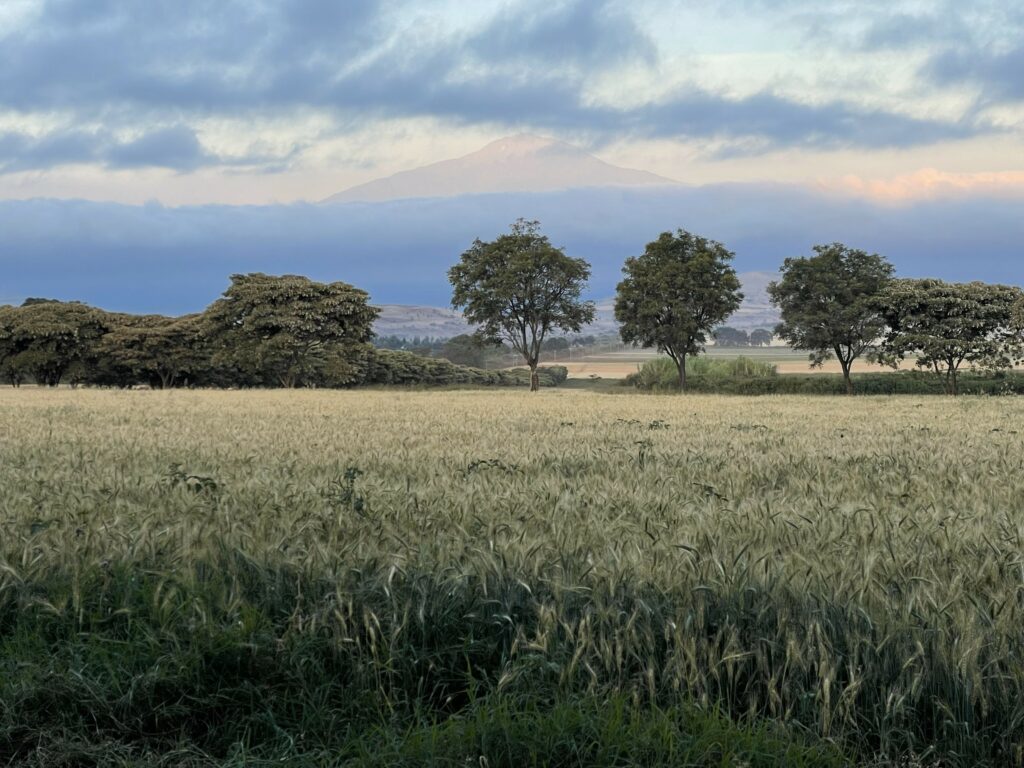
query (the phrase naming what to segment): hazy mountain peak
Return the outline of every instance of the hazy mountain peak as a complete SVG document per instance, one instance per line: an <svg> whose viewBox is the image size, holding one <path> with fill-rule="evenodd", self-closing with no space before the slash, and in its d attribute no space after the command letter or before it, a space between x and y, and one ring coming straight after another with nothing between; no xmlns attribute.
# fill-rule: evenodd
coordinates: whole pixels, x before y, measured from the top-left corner
<svg viewBox="0 0 1024 768"><path fill-rule="evenodd" d="M589 157L588 153L582 149L554 139L523 133L498 139L486 145L481 149L466 156L462 159L477 158L492 159L510 157L521 157L552 150L572 154L583 157Z"/></svg>
<svg viewBox="0 0 1024 768"><path fill-rule="evenodd" d="M472 153L459 158L435 163L356 186L327 198L324 203L353 202L369 202L418 197L452 197L461 195L512 192L538 192L577 188L675 184L672 180L649 172L624 168L607 163L578 147L553 139L527 134L519 134L497 140Z"/></svg>

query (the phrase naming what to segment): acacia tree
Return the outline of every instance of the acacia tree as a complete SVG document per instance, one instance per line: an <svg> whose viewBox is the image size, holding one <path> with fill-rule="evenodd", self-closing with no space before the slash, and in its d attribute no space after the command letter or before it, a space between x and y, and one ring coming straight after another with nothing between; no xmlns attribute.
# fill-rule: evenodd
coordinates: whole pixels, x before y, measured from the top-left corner
<svg viewBox="0 0 1024 768"><path fill-rule="evenodd" d="M298 386L344 348L367 343L372 337L372 324L379 311L368 304L368 294L344 282L321 283L296 275L272 276L259 273L233 275L228 290L204 314L207 334L213 344L218 362L231 364L260 383L273 383L287 387Z"/></svg>
<svg viewBox="0 0 1024 768"><path fill-rule="evenodd" d="M0 375L14 387L18 387L22 382L23 378L18 368L13 362L18 351L18 344L15 336L16 308L10 305L2 305L0 309Z"/></svg>
<svg viewBox="0 0 1024 768"><path fill-rule="evenodd" d="M15 387L30 376L38 385L57 386L72 367L82 365L91 354L96 343L107 329L109 318L105 313L82 303L31 299L19 307L4 307L0 315L0 355L5 376Z"/></svg>
<svg viewBox="0 0 1024 768"><path fill-rule="evenodd" d="M894 281L881 297L880 304L889 329L882 347L883 359L895 365L908 354L916 354L918 367L929 368L945 378L947 393L958 395L958 373L964 363L991 370L1008 369L1024 355L1024 344L1017 315L1024 306L1024 293L1017 287L980 283L953 284L934 279L905 279Z"/></svg>
<svg viewBox="0 0 1024 768"><path fill-rule="evenodd" d="M850 373L853 362L876 344L887 326L878 305L878 297L892 278L893 268L882 256L851 248L839 243L813 246L816 256L786 259L781 269L782 279L769 285L768 292L773 303L780 308L782 321L774 331L794 348L810 352L811 366L818 367L833 356L839 360L848 394L854 393Z"/></svg>
<svg viewBox="0 0 1024 768"><path fill-rule="evenodd" d="M121 384L156 381L162 389L172 387L184 377L197 371L204 366L203 337L199 315L190 315L177 318L151 315L124 317L110 329L97 346L97 355L114 374Z"/></svg>
<svg viewBox="0 0 1024 768"><path fill-rule="evenodd" d="M743 299L738 278L730 263L735 255L719 243L679 229L675 235L667 231L647 245L642 256L628 258L623 268L625 278L618 284L614 310L616 319L621 324L620 335L625 343L656 348L670 357L677 366L680 390L686 387L686 356L699 354L712 330L736 311Z"/></svg>
<svg viewBox="0 0 1024 768"><path fill-rule="evenodd" d="M453 288L452 307L462 310L468 321L479 326L477 334L483 341L495 343L508 342L531 370L531 392L539 389L538 361L545 339L551 331L577 332L594 319L594 304L580 298L590 274L590 265L583 259L569 257L541 233L538 222L519 219L511 227L511 231L488 243L477 239L447 274Z"/></svg>

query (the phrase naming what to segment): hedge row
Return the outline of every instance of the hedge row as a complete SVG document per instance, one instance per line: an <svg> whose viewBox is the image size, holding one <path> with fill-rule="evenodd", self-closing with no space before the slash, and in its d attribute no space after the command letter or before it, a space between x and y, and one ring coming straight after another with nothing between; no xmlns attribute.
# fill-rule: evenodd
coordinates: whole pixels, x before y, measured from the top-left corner
<svg viewBox="0 0 1024 768"><path fill-rule="evenodd" d="M410 352L381 349L375 349L367 356L365 372L359 383L365 385L416 385L435 386L458 385L481 386L530 386L530 372L526 369L487 370L453 364L446 359L424 357ZM549 366L538 368L541 386L552 387L557 386L566 380L569 371L563 366Z"/></svg>
<svg viewBox="0 0 1024 768"><path fill-rule="evenodd" d="M842 376L833 374L812 374L802 375L787 374L768 377L745 377L727 378L697 375L687 378L688 392L746 395L797 394L820 395L840 395L845 393L845 385ZM947 395L944 379L933 373L913 371L906 372L853 374L854 393L866 395ZM960 394L989 395L1024 395L1024 373L1009 372L1000 374L988 375L967 373L961 376L959 387ZM637 388L644 391L669 392L674 390L668 387Z"/></svg>

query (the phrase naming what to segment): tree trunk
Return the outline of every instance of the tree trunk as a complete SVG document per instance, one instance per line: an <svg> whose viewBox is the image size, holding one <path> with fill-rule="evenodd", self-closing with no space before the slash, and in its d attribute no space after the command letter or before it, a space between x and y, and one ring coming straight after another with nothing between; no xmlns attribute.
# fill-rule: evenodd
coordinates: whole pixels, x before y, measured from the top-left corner
<svg viewBox="0 0 1024 768"><path fill-rule="evenodd" d="M686 387L686 355L682 354L678 359L676 363L677 365L679 377L679 391L685 391Z"/></svg>
<svg viewBox="0 0 1024 768"><path fill-rule="evenodd" d="M951 383L950 392L953 396L957 396L959 394L958 385L958 372L956 368L951 368Z"/></svg>
<svg viewBox="0 0 1024 768"><path fill-rule="evenodd" d="M840 358L840 362L844 378L846 394L849 396L854 394L854 390L850 373L850 363Z"/></svg>
<svg viewBox="0 0 1024 768"><path fill-rule="evenodd" d="M537 363L533 362L530 366L531 376L530 391L533 392L539 391L540 386L539 381L539 373L537 369Z"/></svg>

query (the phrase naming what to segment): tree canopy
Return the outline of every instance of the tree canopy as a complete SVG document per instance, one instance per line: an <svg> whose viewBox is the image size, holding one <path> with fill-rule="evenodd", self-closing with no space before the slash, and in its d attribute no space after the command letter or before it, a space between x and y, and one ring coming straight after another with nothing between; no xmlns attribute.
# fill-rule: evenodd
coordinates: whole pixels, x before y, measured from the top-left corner
<svg viewBox="0 0 1024 768"><path fill-rule="evenodd" d="M958 394L958 373L963 363L991 370L1007 369L1024 356L1024 344L1017 315L1024 300L1024 293L1017 287L976 282L955 284L933 279L902 279L893 281L881 298L880 304L888 329L883 346L883 356L894 365L908 354L916 355L918 366L931 369L946 378L948 393Z"/></svg>
<svg viewBox="0 0 1024 768"><path fill-rule="evenodd" d="M540 232L539 222L520 219L512 225L510 232L488 242L477 239L447 274L453 289L452 306L463 310L466 320L480 327L477 332L481 339L497 343L506 342L521 356L531 371L531 391L539 388L537 368L544 341L551 331L577 332L594 318L594 303L582 300L581 296L590 274L590 265L583 259L569 257Z"/></svg>
<svg viewBox="0 0 1024 768"><path fill-rule="evenodd" d="M367 343L372 337L372 324L379 311L369 305L367 293L344 282L321 283L296 275L273 276L257 273L232 275L229 288L205 313L208 334L219 359L231 362L263 383L274 382L287 387L297 386L324 363L324 353L332 347Z"/></svg>
<svg viewBox="0 0 1024 768"><path fill-rule="evenodd" d="M621 325L620 334L623 342L648 348L654 347L668 355L677 365L680 389L686 386L686 356L699 354L712 330L738 309L743 297L735 271L730 263L735 255L720 243L680 230L675 234L663 232L658 239L648 244L641 256L628 258L623 268L624 278L618 285L615 303L615 317Z"/></svg>
<svg viewBox="0 0 1024 768"><path fill-rule="evenodd" d="M4 375L11 383L16 385L29 378L42 385L57 386L74 366L84 363L95 343L107 329L107 317L105 313L78 302L63 302L48 300L30 300L20 307L0 307L0 364Z"/></svg>
<svg viewBox="0 0 1024 768"><path fill-rule="evenodd" d="M876 344L885 330L885 321L877 300L892 276L893 268L882 256L851 248L839 243L813 246L816 256L786 259L781 269L782 279L768 286L769 297L780 308L782 321L775 332L796 349L809 351L812 366L820 366L834 355L839 360L848 393L854 392L850 373L853 362Z"/></svg>
<svg viewBox="0 0 1024 768"><path fill-rule="evenodd" d="M155 384L162 388L172 387L186 376L196 373L206 366L206 354L201 315L188 315L175 318L156 315L134 316L119 316L97 345L96 354L113 382L130 380Z"/></svg>

